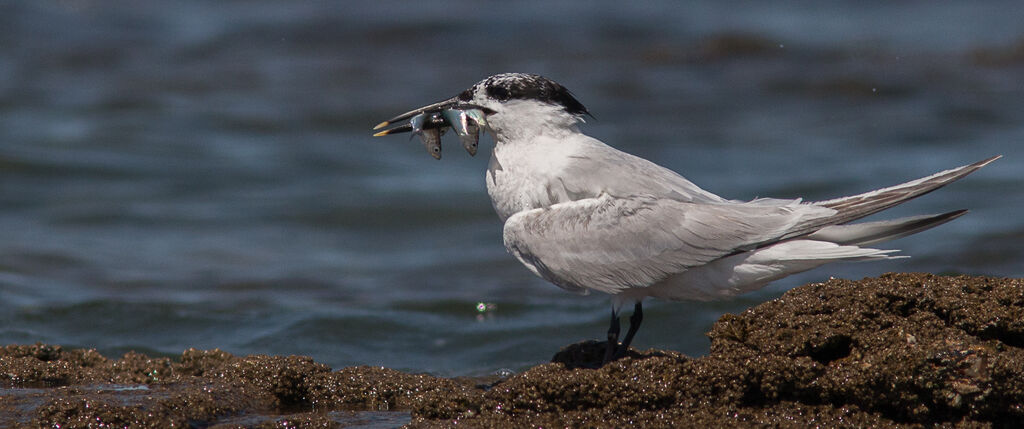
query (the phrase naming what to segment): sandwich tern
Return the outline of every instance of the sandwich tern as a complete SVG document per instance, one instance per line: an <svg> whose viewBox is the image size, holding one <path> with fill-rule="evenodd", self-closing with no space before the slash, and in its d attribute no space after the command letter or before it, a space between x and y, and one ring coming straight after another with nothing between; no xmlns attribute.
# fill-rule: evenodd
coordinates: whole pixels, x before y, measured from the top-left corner
<svg viewBox="0 0 1024 429"><path fill-rule="evenodd" d="M647 160L615 149L581 132L580 126L589 112L565 87L547 78L533 74L507 73L488 77L454 97L404 113L377 125L375 130L399 124L374 136L411 132L420 135L432 156L440 158L440 133L453 127L469 154L475 155L479 129L491 133L495 141L486 175L486 187L498 216L504 221L503 238L506 249L535 274L564 289L585 293L594 290L611 294L612 313L604 359L605 364L627 350L642 321L642 300L649 297L671 300L716 300L763 288L769 282L832 262L894 259L896 250L881 250L865 246L914 234L963 216L967 210L862 223L849 223L935 190L969 174L1001 157L997 156L898 185L826 201L806 202L801 199L758 198L751 201L729 200L702 189L675 172ZM619 345L619 312L630 303L634 308L627 333Z"/></svg>

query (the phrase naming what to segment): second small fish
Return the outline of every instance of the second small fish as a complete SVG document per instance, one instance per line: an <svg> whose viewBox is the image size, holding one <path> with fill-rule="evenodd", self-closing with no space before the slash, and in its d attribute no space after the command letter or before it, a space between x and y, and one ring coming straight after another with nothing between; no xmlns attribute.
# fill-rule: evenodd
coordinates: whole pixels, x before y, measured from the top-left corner
<svg viewBox="0 0 1024 429"><path fill-rule="evenodd" d="M446 109L441 112L445 119L452 128L458 135L461 142L466 151L473 157L477 151L479 139L479 128L474 120L470 119L469 115L464 110L456 109Z"/></svg>

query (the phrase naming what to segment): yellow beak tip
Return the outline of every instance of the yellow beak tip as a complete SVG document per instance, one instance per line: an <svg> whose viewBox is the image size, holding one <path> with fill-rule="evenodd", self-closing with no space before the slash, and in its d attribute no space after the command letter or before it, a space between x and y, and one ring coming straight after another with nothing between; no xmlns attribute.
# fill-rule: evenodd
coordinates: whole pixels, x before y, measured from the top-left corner
<svg viewBox="0 0 1024 429"><path fill-rule="evenodd" d="M381 131L374 134L372 135L375 137L385 136L388 134L388 130L384 130L386 131Z"/></svg>
<svg viewBox="0 0 1024 429"><path fill-rule="evenodd" d="M376 130L384 127L388 125L389 123L387 120L376 125L373 129L374 130Z"/></svg>

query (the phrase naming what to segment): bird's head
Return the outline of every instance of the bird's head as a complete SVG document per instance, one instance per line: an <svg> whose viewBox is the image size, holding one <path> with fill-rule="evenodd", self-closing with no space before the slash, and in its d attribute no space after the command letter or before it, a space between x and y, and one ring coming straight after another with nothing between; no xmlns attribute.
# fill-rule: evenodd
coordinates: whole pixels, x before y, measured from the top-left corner
<svg viewBox="0 0 1024 429"><path fill-rule="evenodd" d="M376 129L404 121L424 113L438 112L448 109L477 109L483 111L486 121L481 126L495 136L498 141L527 137L548 132L576 131L578 124L589 112L565 87L543 76L520 73L504 73L487 77L454 97L404 113L378 125ZM400 126L376 134L383 135L412 130L410 126Z"/></svg>

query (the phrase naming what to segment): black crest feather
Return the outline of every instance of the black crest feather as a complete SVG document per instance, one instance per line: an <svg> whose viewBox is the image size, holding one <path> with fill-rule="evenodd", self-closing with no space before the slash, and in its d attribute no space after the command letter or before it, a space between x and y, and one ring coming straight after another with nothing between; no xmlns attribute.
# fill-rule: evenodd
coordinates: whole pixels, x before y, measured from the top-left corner
<svg viewBox="0 0 1024 429"><path fill-rule="evenodd" d="M481 86L489 97L502 101L506 101L514 99L535 100L563 107L569 113L577 115L589 114L585 106L574 97L569 90L557 83L540 75L517 73L506 73L488 77L469 90L460 95L460 99L467 99L472 97L472 93L477 91Z"/></svg>

